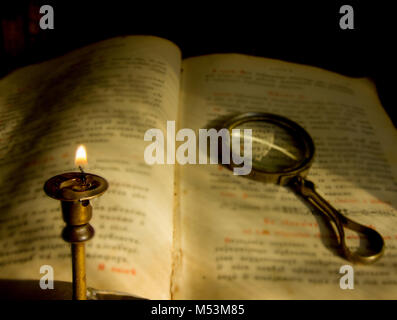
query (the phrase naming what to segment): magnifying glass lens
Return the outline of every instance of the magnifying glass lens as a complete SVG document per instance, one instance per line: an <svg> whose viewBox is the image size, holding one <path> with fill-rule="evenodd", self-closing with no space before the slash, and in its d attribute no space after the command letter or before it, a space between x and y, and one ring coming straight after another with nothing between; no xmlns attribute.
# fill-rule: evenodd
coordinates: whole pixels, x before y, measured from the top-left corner
<svg viewBox="0 0 397 320"><path fill-rule="evenodd" d="M245 136L245 140L251 139L252 145L252 169L270 173L273 173L292 170L300 165L305 159L307 147L301 137L296 134L291 129L280 124L267 121L247 121L236 126L232 129L241 129L232 131L232 136L240 136L241 141L244 141L244 129L252 129L252 136Z"/></svg>

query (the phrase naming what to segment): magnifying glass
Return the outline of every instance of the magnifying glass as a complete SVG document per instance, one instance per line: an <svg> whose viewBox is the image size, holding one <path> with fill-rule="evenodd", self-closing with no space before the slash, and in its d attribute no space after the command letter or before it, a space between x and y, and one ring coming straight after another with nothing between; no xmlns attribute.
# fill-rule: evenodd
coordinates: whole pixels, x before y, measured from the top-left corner
<svg viewBox="0 0 397 320"><path fill-rule="evenodd" d="M343 255L350 261L366 264L372 263L379 259L384 253L384 241L382 237L377 231L353 221L339 212L316 192L314 183L306 179L309 170L314 158L315 150L313 141L309 134L298 124L284 117L266 113L245 113L232 118L225 122L223 127L229 130L231 141L238 136L240 140L251 139L252 147L252 170L248 177L264 182L277 184L288 187L327 217L330 221L334 223L338 244ZM361 233L368 241L371 250L365 254L351 251L346 245L345 236L345 228ZM244 129L251 129L253 133L244 138ZM233 169L239 166L231 162L228 168ZM235 152L232 147L230 152Z"/></svg>

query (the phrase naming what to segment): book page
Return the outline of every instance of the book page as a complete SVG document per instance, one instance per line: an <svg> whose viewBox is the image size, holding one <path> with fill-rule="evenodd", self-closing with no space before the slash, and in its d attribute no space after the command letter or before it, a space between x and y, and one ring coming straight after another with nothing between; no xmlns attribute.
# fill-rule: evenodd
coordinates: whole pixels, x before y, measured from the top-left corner
<svg viewBox="0 0 397 320"><path fill-rule="evenodd" d="M16 71L0 81L0 205L0 274L3 279L41 279L40 266L49 265L53 267L55 280L71 281L70 245L62 240L61 232L65 224L62 219L60 203L44 194L43 187L46 180L61 173L78 170L74 164L75 150L80 143L87 147L88 163L84 171L102 176L109 181L109 189L104 195L92 201L93 217L90 222L96 232L94 238L86 243L87 286L98 289L124 292L147 298L168 299L170 290L174 169L170 166L149 166L144 160L144 150L148 143L143 140L145 131L150 128L165 129L167 119L176 119L179 92L181 55L178 48L169 41L155 37L133 36L110 39L81 49L56 59Z"/></svg>
<svg viewBox="0 0 397 320"><path fill-rule="evenodd" d="M269 59L230 54L191 58L184 61L181 91L180 128L200 129L212 127L227 116L247 112L269 112L287 117L303 126L313 138L316 149L316 156L307 178L315 183L318 192L337 209L351 219L375 229L383 235L386 245L385 255L373 265L353 265L354 276L354 289L341 289L340 282L346 271L340 272L341 266L353 264L338 255L335 236L330 230L327 221L318 211L314 211L286 187L256 181L235 175L224 166L213 164L179 165L178 170L179 208L176 212L178 233L175 252L178 259L175 263L172 291L173 298L180 299L389 299L397 299L397 235L396 132L390 120L382 109L373 84L367 79L354 79L316 68ZM359 235L347 229L347 243L353 251L360 246Z"/></svg>

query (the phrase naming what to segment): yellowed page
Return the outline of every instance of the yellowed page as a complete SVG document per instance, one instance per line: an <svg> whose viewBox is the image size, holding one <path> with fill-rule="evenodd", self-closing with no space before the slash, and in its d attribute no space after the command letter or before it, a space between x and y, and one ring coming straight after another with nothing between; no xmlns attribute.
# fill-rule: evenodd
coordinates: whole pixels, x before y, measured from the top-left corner
<svg viewBox="0 0 397 320"><path fill-rule="evenodd" d="M316 68L262 58L230 54L226 55L212 55L188 59L183 62L183 78L181 88L180 128L209 128L219 118L242 112L269 112L283 115L301 124L311 135L317 148L317 154L308 178L316 184L318 192L349 217L365 225L370 225L384 235L386 250L383 258L372 266L354 265L354 289L340 289L340 279L344 274L339 273L341 266L351 264L335 253L331 236L321 216L313 214L306 205L285 187L264 184L241 177L218 165L182 165L178 167L179 183L179 209L176 213L178 233L175 267L172 288L173 299L357 299L397 298L397 243L396 132L380 104L374 87L369 80L349 78ZM358 246L357 234L348 231L348 244L353 248Z"/></svg>
<svg viewBox="0 0 397 320"><path fill-rule="evenodd" d="M52 176L69 171L77 171L74 165L74 154L78 144L85 144L88 152L87 172L101 175L109 181L110 188L101 198L93 200L93 217L91 222L97 233L87 245L87 282L90 287L127 292L144 298L169 299L171 264L173 187L174 169L169 166L148 166L144 160L144 148L149 144L143 140L145 131L150 128L165 129L166 120L176 119L181 58L179 49L169 41L155 37L133 36L111 39L78 50L63 57L16 71L0 81L0 195L1 199L0 232L0 274L2 278L19 279L40 279L40 265L53 266L56 280L71 281L71 263L69 246L60 237L63 226L59 202L46 196L43 191L44 182Z"/></svg>

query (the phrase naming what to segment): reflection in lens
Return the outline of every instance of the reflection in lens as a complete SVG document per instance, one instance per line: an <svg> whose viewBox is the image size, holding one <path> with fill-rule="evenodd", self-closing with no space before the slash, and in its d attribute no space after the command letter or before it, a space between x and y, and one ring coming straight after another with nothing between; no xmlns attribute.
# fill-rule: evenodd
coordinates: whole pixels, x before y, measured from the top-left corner
<svg viewBox="0 0 397 320"><path fill-rule="evenodd" d="M304 159L306 148L304 142L294 135L294 132L290 129L281 125L266 121L247 121L233 128L238 130L232 130L232 137L240 136L241 145L244 140L244 129L252 129L252 163L253 169L271 173L289 170L298 166Z"/></svg>

